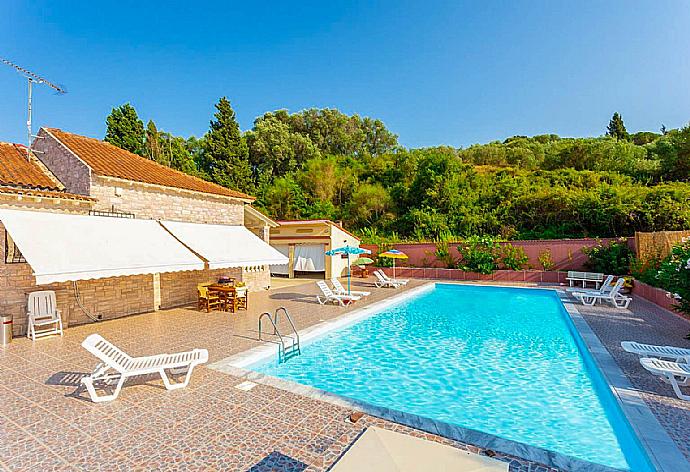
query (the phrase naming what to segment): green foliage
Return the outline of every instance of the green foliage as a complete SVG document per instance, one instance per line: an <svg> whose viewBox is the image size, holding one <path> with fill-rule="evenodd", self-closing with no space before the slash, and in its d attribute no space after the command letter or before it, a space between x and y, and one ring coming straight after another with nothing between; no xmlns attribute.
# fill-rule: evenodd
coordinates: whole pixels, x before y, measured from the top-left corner
<svg viewBox="0 0 690 472"><path fill-rule="evenodd" d="M690 315L690 239L675 246L667 257L663 259L653 260L643 264L639 260L634 261L632 273L636 279L653 286L661 288L675 294L677 301L676 308L686 314Z"/></svg>
<svg viewBox="0 0 690 472"><path fill-rule="evenodd" d="M473 236L468 238L460 245L457 248L461 256L460 264L462 269L466 271L477 272L483 274L490 274L499 268L498 264L501 248L499 243L493 238L489 236Z"/></svg>
<svg viewBox="0 0 690 472"><path fill-rule="evenodd" d="M249 161L247 144L240 131L234 112L229 101L226 97L222 97L216 105L217 111L214 115L215 119L210 122L210 129L205 138L204 151L201 163L202 169L215 183L227 187L247 192L253 191L254 187L252 171Z"/></svg>
<svg viewBox="0 0 690 472"><path fill-rule="evenodd" d="M106 129L105 141L130 152L144 156L145 152L144 146L145 136L143 121L139 119L136 110L128 102L119 107L113 108L106 119L107 131Z"/></svg>
<svg viewBox="0 0 690 472"><path fill-rule="evenodd" d="M630 137L625 127L623 120L621 116L618 112L615 112L612 117L607 127L607 135L612 137L618 140L626 140Z"/></svg>
<svg viewBox="0 0 690 472"><path fill-rule="evenodd" d="M348 228L381 241L398 240L439 241L445 233L457 240L477 234L495 234L504 239L527 239L630 236L635 231L676 230L690 228L690 126L682 129L635 133L626 141L618 131L612 136L589 138L561 138L557 135L519 136L460 149L444 146L410 150L400 147L395 136L378 120L347 115L332 109L311 109L291 114L284 110L266 113L255 120L253 128L242 135L229 101L221 98L209 132L201 138L181 138L157 129L152 120L145 129L130 104L117 108L108 118L109 138L118 144L172 168L257 195L257 205L274 218L327 218L344 221ZM613 131L624 129L619 115L611 123Z"/></svg>
<svg viewBox="0 0 690 472"><path fill-rule="evenodd" d="M446 268L452 269L457 267L458 261L456 257L452 253L450 247L450 242L454 239L450 233L443 233L436 242L434 255L437 261L442 262Z"/></svg>
<svg viewBox="0 0 690 472"><path fill-rule="evenodd" d="M555 265L552 255L551 250L547 249L541 252L538 256L538 260L541 266L544 271L548 271L552 270Z"/></svg>
<svg viewBox="0 0 690 472"><path fill-rule="evenodd" d="M262 209L275 218L280 220L289 219L296 219L300 218L306 205L304 195L301 188L293 178L286 176L274 180L272 184L266 184L264 188L260 190L261 198L256 203L258 207Z"/></svg>
<svg viewBox="0 0 690 472"><path fill-rule="evenodd" d="M677 307L679 311L690 314L690 241L687 241L674 247L670 255L661 262L656 278L659 282L659 286L669 291L677 296Z"/></svg>
<svg viewBox="0 0 690 472"><path fill-rule="evenodd" d="M514 270L519 270L523 269L527 266L529 259L522 247L516 247L511 244L507 243L501 246L500 253L500 264L503 269Z"/></svg>
<svg viewBox="0 0 690 472"><path fill-rule="evenodd" d="M630 273L634 255L625 238L621 238L606 245L600 242L596 245L591 247L582 249L583 253L588 256L588 260L586 264L587 268L593 271L606 274L621 275L625 275Z"/></svg>

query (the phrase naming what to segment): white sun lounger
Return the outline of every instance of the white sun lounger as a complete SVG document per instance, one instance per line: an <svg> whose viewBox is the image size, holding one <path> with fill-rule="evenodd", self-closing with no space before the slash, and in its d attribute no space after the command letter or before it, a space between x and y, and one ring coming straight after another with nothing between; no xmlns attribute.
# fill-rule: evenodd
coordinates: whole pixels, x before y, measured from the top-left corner
<svg viewBox="0 0 690 472"><path fill-rule="evenodd" d="M405 284L389 279L385 278L381 271L374 271L373 273L377 279L375 283L376 287L380 288L385 287L398 288Z"/></svg>
<svg viewBox="0 0 690 472"><path fill-rule="evenodd" d="M381 274L382 278L390 282L391 282L395 283L399 285L405 285L409 283L409 279L393 279L386 275L384 271L382 270L377 271Z"/></svg>
<svg viewBox="0 0 690 472"><path fill-rule="evenodd" d="M615 285L614 285L609 293L593 293L577 292L573 293L574 297L579 299L583 305L587 305L594 306L598 300L599 302L607 301L617 308L627 309L632 299L632 298L620 294L620 290L625 282L625 278L619 278Z"/></svg>
<svg viewBox="0 0 690 472"><path fill-rule="evenodd" d="M102 402L114 400L119 394L126 379L135 376L151 374L159 374L168 390L183 388L188 385L194 367L208 361L208 350L201 349L173 354L165 354L143 357L131 357L97 334L91 334L82 342L82 346L96 357L102 361L90 376L82 378L82 382L85 386L93 402ZM108 395L97 395L94 384L99 383L112 384L116 379L117 383L112 394ZM183 370L188 369L184 381L172 384L165 370Z"/></svg>
<svg viewBox="0 0 690 472"><path fill-rule="evenodd" d="M328 286L325 281L318 281L317 284L321 290L322 294L316 297L318 302L323 305L329 302L336 303L342 306L344 306L352 302L359 300L362 297L354 295L337 294L332 291Z"/></svg>
<svg viewBox="0 0 690 472"><path fill-rule="evenodd" d="M665 359L669 359L678 362L685 362L690 363L690 349L682 348L671 346L664 346L644 344L629 341L621 342L621 346L625 351L639 355L641 357L651 357Z"/></svg>
<svg viewBox="0 0 690 472"><path fill-rule="evenodd" d="M690 385L690 364L673 362L654 358L643 358L639 361L645 369L654 374L661 376L664 381L670 383L675 393L679 399L690 401L690 395L683 394L680 389L681 386L685 387Z"/></svg>
<svg viewBox="0 0 690 472"><path fill-rule="evenodd" d="M333 292L337 295L348 295L347 290L343 286L338 279L334 278L330 280L333 286ZM363 297L369 296L371 292L365 291L360 291L350 290L350 295L358 296Z"/></svg>

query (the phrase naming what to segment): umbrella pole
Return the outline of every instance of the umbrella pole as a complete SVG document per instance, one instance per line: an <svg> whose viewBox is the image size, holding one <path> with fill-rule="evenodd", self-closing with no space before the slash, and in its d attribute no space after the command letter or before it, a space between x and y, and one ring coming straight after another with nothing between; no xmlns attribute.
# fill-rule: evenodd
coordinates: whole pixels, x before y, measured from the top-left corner
<svg viewBox="0 0 690 472"><path fill-rule="evenodd" d="M395 279L396 278L395 273L395 258L393 258L393 279Z"/></svg>
<svg viewBox="0 0 690 472"><path fill-rule="evenodd" d="M347 255L348 274L348 295L351 295L350 279L351 275L350 270L350 265L349 252Z"/></svg>

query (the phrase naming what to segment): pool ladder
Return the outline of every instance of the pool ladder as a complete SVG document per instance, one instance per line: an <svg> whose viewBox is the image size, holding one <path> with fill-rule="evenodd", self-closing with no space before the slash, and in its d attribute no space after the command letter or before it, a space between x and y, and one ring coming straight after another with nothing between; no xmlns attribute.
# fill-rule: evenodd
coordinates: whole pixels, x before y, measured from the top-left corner
<svg viewBox="0 0 690 472"><path fill-rule="evenodd" d="M263 340L262 322L264 318L267 318L273 328L273 333L268 333L278 337L279 341L278 346L278 351L279 363L285 362L291 358L301 354L299 335L291 318L288 311L285 307L280 307L275 310L273 317L268 311L261 314L258 320L259 341ZM280 332L278 328L279 314L282 312L289 323L292 330L292 335L285 335ZM290 340L289 344L285 344L287 339Z"/></svg>

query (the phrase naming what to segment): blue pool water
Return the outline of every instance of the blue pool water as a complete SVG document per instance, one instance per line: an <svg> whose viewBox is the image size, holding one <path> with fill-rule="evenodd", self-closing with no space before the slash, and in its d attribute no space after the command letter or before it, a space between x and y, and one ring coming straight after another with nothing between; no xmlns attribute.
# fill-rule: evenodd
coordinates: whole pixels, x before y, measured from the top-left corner
<svg viewBox="0 0 690 472"><path fill-rule="evenodd" d="M280 364L275 360L253 367L256 371L315 387L344 396L465 427L558 452L565 455L623 470L650 471L646 457L573 326L556 293L549 290L540 290L437 284L434 288L352 325L325 335L302 348L302 355Z"/></svg>

